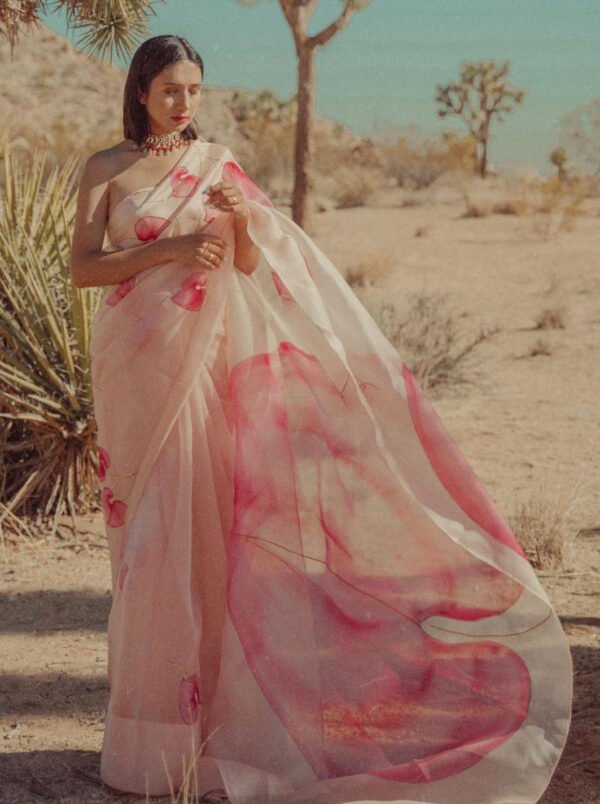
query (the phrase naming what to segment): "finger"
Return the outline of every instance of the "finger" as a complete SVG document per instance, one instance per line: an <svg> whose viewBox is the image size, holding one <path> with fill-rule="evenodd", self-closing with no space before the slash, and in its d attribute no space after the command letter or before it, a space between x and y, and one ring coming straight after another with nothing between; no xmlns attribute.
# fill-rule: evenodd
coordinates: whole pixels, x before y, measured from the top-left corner
<svg viewBox="0 0 600 804"><path fill-rule="evenodd" d="M201 250L206 258L213 262L220 262L223 258L226 251L217 245L213 244Z"/></svg>
<svg viewBox="0 0 600 804"><path fill-rule="evenodd" d="M206 256L213 262L220 262L223 260L224 256L224 252L220 252L218 251L216 252L212 252Z"/></svg>
<svg viewBox="0 0 600 804"><path fill-rule="evenodd" d="M199 261L202 266L212 270L217 267L219 263L211 259L207 256L202 256Z"/></svg>

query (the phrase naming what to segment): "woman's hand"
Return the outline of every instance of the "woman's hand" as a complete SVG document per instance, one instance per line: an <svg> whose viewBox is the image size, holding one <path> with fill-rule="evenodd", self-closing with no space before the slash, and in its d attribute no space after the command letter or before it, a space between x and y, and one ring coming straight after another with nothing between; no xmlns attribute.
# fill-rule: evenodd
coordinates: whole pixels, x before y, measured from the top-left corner
<svg viewBox="0 0 600 804"><path fill-rule="evenodd" d="M205 233L192 233L167 239L172 245L172 259L185 264L198 265L204 269L213 270L219 268L224 257L226 244L221 237Z"/></svg>
<svg viewBox="0 0 600 804"><path fill-rule="evenodd" d="M257 268L259 257L259 249L250 237L247 228L251 214L244 195L241 189L234 181L222 181L211 186L207 195L207 203L223 211L232 213L234 224L234 248L233 263L234 267L246 274L250 274Z"/></svg>
<svg viewBox="0 0 600 804"><path fill-rule="evenodd" d="M229 181L222 181L211 186L210 187L206 197L207 203L225 212L231 212L237 218L247 220L250 214L243 192L236 183Z"/></svg>

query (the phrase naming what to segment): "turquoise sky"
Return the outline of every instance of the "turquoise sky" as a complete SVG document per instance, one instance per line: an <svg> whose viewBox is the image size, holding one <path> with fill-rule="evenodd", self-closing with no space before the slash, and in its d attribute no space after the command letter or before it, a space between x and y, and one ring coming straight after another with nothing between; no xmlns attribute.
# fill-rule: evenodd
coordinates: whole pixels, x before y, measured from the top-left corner
<svg viewBox="0 0 600 804"><path fill-rule="evenodd" d="M490 161L504 170L533 164L548 173L548 153L557 142L562 115L600 96L600 0L372 0L369 6L355 16L348 27L317 54L317 112L345 123L362 135L373 135L386 121L400 128L415 124L428 134L461 124L436 117L435 85L458 78L461 61L488 58L511 61L510 83L529 92L524 104L493 127ZM157 16L151 20L151 35L174 32L189 39L205 60L207 84L261 89L267 87L285 98L294 92L296 63L292 40L277 0L259 0L254 7L245 7L235 0L169 0L156 6ZM312 25L315 31L335 17L342 6L340 0L322 0ZM65 34L64 20L53 14L43 20L57 32Z"/></svg>

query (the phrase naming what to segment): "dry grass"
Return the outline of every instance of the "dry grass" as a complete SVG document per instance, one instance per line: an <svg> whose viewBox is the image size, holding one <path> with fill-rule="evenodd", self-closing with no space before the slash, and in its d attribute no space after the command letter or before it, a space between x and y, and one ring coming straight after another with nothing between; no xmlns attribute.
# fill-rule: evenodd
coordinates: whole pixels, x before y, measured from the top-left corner
<svg viewBox="0 0 600 804"><path fill-rule="evenodd" d="M492 212L496 214L507 215L514 215L518 216L526 214L528 210L528 205L525 199L521 197L517 197L513 198L506 198L494 203L492 206Z"/></svg>
<svg viewBox="0 0 600 804"><path fill-rule="evenodd" d="M350 266L344 273L344 278L351 287L356 288L363 288L377 284L379 280L392 271L395 267L396 263L396 259L392 252L380 250L374 253L368 260L364 259Z"/></svg>
<svg viewBox="0 0 600 804"><path fill-rule="evenodd" d="M571 231L574 227L576 218L582 214L582 204L587 194L587 188L584 182L577 179L567 181L561 180L557 175L551 178L537 183L534 188L534 230L546 236L561 231Z"/></svg>
<svg viewBox="0 0 600 804"><path fill-rule="evenodd" d="M465 205L461 218L483 218L495 214L532 217L534 231L547 236L558 231L571 230L574 226L576 218L582 214L582 204L588 193L588 184L582 180L576 179L564 180L554 176L549 178L529 180L522 179L496 181L492 178L487 180L485 184L480 181L475 185L463 184L460 189Z"/></svg>
<svg viewBox="0 0 600 804"><path fill-rule="evenodd" d="M366 205L371 197L382 186L382 179L380 174L376 169L350 165L341 164L328 175L320 178L319 186L324 195L333 201L335 207L340 209L358 207Z"/></svg>
<svg viewBox="0 0 600 804"><path fill-rule="evenodd" d="M578 499L576 491L566 500L564 494L550 493L540 488L533 492L528 499L517 503L514 513L508 518L509 524L532 565L537 569L551 570L562 567L568 558L570 545L573 534L569 519Z"/></svg>
<svg viewBox="0 0 600 804"><path fill-rule="evenodd" d="M526 357L547 356L552 356L554 349L548 340L539 337L531 346L525 355Z"/></svg>
<svg viewBox="0 0 600 804"><path fill-rule="evenodd" d="M438 138L430 138L413 126L401 131L390 127L382 133L382 137L377 144L377 150L386 175L394 180L397 186L412 188L417 190L428 187L444 174L453 171L469 174L474 172L476 160L474 142L470 136L460 137L450 133L443 134Z"/></svg>
<svg viewBox="0 0 600 804"><path fill-rule="evenodd" d="M464 315L459 314L452 306L445 295L435 294L417 294L408 298L405 310L400 311L393 302L385 302L372 313L380 328L389 340L398 350L423 389L428 390L451 386L466 381L466 368L468 360L477 346L497 333L497 328L480 327L474 331L464 326Z"/></svg>
<svg viewBox="0 0 600 804"><path fill-rule="evenodd" d="M539 314L536 319L535 326L536 329L564 329L566 325L566 308L562 306L544 308Z"/></svg>
<svg viewBox="0 0 600 804"><path fill-rule="evenodd" d="M6 560L7 545L23 545L32 546L36 541L38 537L35 526L28 517L17 517L7 506L0 502L0 550L2 555L2 559Z"/></svg>
<svg viewBox="0 0 600 804"><path fill-rule="evenodd" d="M198 748L196 748L195 730L191 730L191 749L192 761L189 767L186 760L183 756L183 783L179 790L175 790L171 776L166 765L163 760L163 764L170 791L169 798L170 804L200 804L205 793L198 792L198 774L196 771L196 758L201 756L205 753L206 745L216 730L216 728ZM150 804L151 801L155 800L154 795L151 799L146 793L145 804Z"/></svg>
<svg viewBox="0 0 600 804"><path fill-rule="evenodd" d="M465 211L462 213L461 218L479 218L488 217L492 212L492 205L488 202L481 201L471 199L467 201Z"/></svg>

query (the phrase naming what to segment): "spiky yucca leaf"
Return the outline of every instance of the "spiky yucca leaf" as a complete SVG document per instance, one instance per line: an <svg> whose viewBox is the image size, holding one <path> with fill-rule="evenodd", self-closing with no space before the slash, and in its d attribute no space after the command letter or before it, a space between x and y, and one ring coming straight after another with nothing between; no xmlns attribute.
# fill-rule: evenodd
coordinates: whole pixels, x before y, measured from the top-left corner
<svg viewBox="0 0 600 804"><path fill-rule="evenodd" d="M29 30L39 25L40 15L64 9L67 14L67 26L84 32L76 44L102 59L108 58L112 61L116 53L123 58L129 57L137 45L148 33L148 17L155 12L153 5L160 0L51 0L0 0L0 35L8 39L12 53L17 43L20 32Z"/></svg>
<svg viewBox="0 0 600 804"><path fill-rule="evenodd" d="M5 36L8 39L12 56L19 32L23 28L30 28L39 23L39 14L46 11L44 0L13 0L10 2L7 0L0 0L0 34Z"/></svg>
<svg viewBox="0 0 600 804"><path fill-rule="evenodd" d="M76 203L75 173L79 157L73 156L64 167L48 170L46 156L37 150L27 161L16 158L7 142L0 145L3 185L0 195L0 420L3 460L0 470L0 501L16 514L54 514L54 523L62 513L75 513L97 505L96 459L89 354L90 323L101 294L101 288L78 289L72 284L69 265L70 243Z"/></svg>
<svg viewBox="0 0 600 804"><path fill-rule="evenodd" d="M156 13L153 7L156 0L55 0L56 4L65 8L67 12L67 25L73 29L83 31L76 45L101 59L113 59L115 53L125 60L148 34L148 17Z"/></svg>

